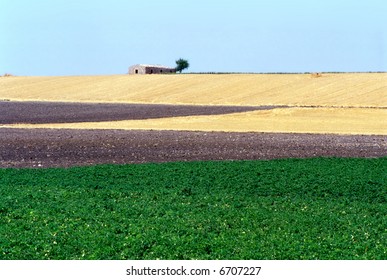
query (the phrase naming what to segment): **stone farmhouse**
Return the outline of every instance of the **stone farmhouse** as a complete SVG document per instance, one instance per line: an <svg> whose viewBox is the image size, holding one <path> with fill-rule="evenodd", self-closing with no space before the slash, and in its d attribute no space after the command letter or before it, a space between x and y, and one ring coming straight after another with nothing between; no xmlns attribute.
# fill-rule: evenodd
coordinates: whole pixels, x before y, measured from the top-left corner
<svg viewBox="0 0 387 280"><path fill-rule="evenodd" d="M156 65L141 64L137 64L130 67L129 68L128 74L161 74L174 73L176 72L175 68L167 67L168 66Z"/></svg>

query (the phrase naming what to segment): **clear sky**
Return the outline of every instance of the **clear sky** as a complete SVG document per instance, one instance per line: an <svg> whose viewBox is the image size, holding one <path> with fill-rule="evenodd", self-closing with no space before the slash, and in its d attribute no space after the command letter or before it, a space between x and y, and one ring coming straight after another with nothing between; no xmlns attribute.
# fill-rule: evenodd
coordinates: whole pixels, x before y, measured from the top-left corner
<svg viewBox="0 0 387 280"><path fill-rule="evenodd" d="M189 72L312 72L335 71L387 71L387 0L381 0L281 0L126 0L0 0L0 74L9 73L16 75L79 75L124 74L130 65L140 63L175 66L175 60L181 57L190 61Z"/></svg>

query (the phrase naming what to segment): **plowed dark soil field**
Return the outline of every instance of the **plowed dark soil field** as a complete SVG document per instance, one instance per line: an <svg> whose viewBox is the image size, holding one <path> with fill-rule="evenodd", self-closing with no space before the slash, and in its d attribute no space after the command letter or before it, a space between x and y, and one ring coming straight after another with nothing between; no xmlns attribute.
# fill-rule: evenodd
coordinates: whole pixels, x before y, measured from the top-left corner
<svg viewBox="0 0 387 280"><path fill-rule="evenodd" d="M28 129L4 128L0 128L0 167L67 167L77 165L86 165L112 163L120 164L131 163L209 160L244 160L260 159L322 157L380 157L387 156L387 136L377 136L318 134L251 133L201 132L175 131L107 130ZM0 124L27 123L49 123L141 119L194 115L208 115L257 110L257 107L195 106L111 104L81 104L30 102L0 102ZM269 109L273 107L258 107L262 109Z"/></svg>
<svg viewBox="0 0 387 280"><path fill-rule="evenodd" d="M214 115L243 112L257 110L266 110L282 106L260 106L256 107L242 106L196 106L180 105L136 104L98 103L76 103L54 102L0 102L0 124L29 123L35 124L40 123L62 123L85 122L114 121L125 120L148 119L171 117L201 115Z"/></svg>
<svg viewBox="0 0 387 280"><path fill-rule="evenodd" d="M136 131L114 130L61 130L39 129L17 129L1 128L0 133L0 167L67 167L77 165L86 165L112 163L122 164L127 163L208 160L232 160L321 157L378 157L387 156L386 136L351 136L304 134L245 133L230 133L214 132L210 133L177 131Z"/></svg>

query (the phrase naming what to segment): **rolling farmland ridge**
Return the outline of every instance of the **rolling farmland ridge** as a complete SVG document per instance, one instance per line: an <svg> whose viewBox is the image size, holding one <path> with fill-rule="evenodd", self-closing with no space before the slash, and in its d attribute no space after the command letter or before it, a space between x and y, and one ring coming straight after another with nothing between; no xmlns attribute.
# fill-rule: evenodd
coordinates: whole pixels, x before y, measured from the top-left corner
<svg viewBox="0 0 387 280"><path fill-rule="evenodd" d="M116 260L171 259L230 259L385 260L387 256L386 220L387 210L387 73L322 73L322 75L302 74L210 74L77 76L49 77L0 77L0 259L19 260L23 259Z"/></svg>
<svg viewBox="0 0 387 280"><path fill-rule="evenodd" d="M208 106L288 106L268 110L219 115L189 116L164 118L155 122L153 118L139 121L121 119L119 122L86 122L66 124L12 124L13 127L37 128L93 128L185 130L208 131L263 132L326 133L351 134L387 134L386 122L387 94L387 73L345 73L339 74L325 73L317 77L310 74L231 74L146 75L142 76L128 75L58 77L0 77L0 99L11 101L29 101L145 104L154 104Z"/></svg>

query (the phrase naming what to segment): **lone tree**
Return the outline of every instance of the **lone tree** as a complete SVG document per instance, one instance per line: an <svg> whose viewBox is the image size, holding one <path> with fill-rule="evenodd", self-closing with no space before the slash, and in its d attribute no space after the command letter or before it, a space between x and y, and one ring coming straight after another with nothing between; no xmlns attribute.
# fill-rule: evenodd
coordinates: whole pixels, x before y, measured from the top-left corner
<svg viewBox="0 0 387 280"><path fill-rule="evenodd" d="M176 59L176 63L177 65L175 69L176 71L181 73L183 70L188 68L189 66L189 62L186 60L181 58L177 60Z"/></svg>

